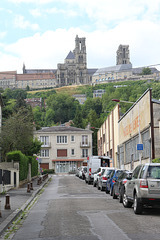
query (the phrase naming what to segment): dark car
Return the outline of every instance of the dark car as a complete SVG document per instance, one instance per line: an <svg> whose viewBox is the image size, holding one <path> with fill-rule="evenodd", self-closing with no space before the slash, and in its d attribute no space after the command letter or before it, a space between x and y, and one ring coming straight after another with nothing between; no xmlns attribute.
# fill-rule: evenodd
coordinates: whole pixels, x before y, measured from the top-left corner
<svg viewBox="0 0 160 240"><path fill-rule="evenodd" d="M123 172L119 175L117 179L116 178L112 180L115 180L115 182L113 186L113 199L116 199L117 197L119 198L119 202L121 203L123 202L124 188L124 184L127 182L127 178L131 176L132 172L131 172L127 170L123 170Z"/></svg>
<svg viewBox="0 0 160 240"><path fill-rule="evenodd" d="M111 197L113 194L113 186L115 182L115 181L118 177L123 171L122 169L115 169L111 174L109 179L107 180L106 185L106 193L110 193Z"/></svg>

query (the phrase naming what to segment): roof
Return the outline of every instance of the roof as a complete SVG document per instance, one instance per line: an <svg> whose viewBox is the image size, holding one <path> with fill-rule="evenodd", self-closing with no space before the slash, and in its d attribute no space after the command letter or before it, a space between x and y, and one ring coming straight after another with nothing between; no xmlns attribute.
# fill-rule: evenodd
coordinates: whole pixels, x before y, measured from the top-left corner
<svg viewBox="0 0 160 240"><path fill-rule="evenodd" d="M70 51L66 58L67 59L75 59L75 56L72 51Z"/></svg>
<svg viewBox="0 0 160 240"><path fill-rule="evenodd" d="M95 68L92 68L94 69L87 69L87 73L91 75L92 75L99 69Z"/></svg>
<svg viewBox="0 0 160 240"><path fill-rule="evenodd" d="M25 69L25 74L29 74L38 73L56 73L57 69Z"/></svg>
<svg viewBox="0 0 160 240"><path fill-rule="evenodd" d="M137 68L133 68L133 74L141 74L143 69L146 67L139 67ZM151 69L151 73L159 72L158 71L154 66L153 68L149 68Z"/></svg>
<svg viewBox="0 0 160 240"><path fill-rule="evenodd" d="M109 67L101 68L96 71L94 75L97 75L102 74L108 72L117 72L129 70L132 70L132 64L122 64L118 65Z"/></svg>
<svg viewBox="0 0 160 240"><path fill-rule="evenodd" d="M48 134L48 132L52 133L57 132L88 132L92 133L92 131L87 129L78 128L69 126L55 126L51 127L47 127L40 129L42 130L38 130L35 132L40 133L47 132Z"/></svg>

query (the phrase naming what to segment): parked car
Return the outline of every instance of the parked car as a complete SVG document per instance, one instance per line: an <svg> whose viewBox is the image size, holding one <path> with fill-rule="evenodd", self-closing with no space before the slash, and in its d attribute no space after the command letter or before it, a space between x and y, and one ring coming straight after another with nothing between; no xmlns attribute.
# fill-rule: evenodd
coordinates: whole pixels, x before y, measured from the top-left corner
<svg viewBox="0 0 160 240"><path fill-rule="evenodd" d="M106 167L104 166L103 165L105 161L105 165L107 164L109 168L110 164L110 158L107 156L90 156L87 164L87 173L85 174L86 176L86 180L85 178L86 183L91 184L93 183L94 179L94 175L98 168L101 167Z"/></svg>
<svg viewBox="0 0 160 240"><path fill-rule="evenodd" d="M95 173L94 172L93 186L96 187L97 185L97 181L98 183L99 178L104 172L107 167L99 167Z"/></svg>
<svg viewBox="0 0 160 240"><path fill-rule="evenodd" d="M79 169L79 178L83 178L83 172L84 168L87 168L85 166L81 166Z"/></svg>
<svg viewBox="0 0 160 240"><path fill-rule="evenodd" d="M107 179L106 184L106 193L110 193L111 197L113 194L113 186L115 182L115 181L118 177L123 171L122 169L114 169L112 173L111 174L109 179Z"/></svg>
<svg viewBox="0 0 160 240"><path fill-rule="evenodd" d="M116 199L117 197L119 198L119 202L122 203L123 201L124 189L124 185L127 181L127 178L131 176L132 172L127 170L123 170L123 172L119 175L117 179L116 178L112 180L115 180L115 182L113 186L113 199Z"/></svg>
<svg viewBox="0 0 160 240"><path fill-rule="evenodd" d="M131 207L133 204L134 213L137 214L141 214L143 210L144 206L153 206L160 205L160 163L148 163L144 164L141 164L137 166L134 170L132 176L126 181L125 186L123 198L123 203L124 207Z"/></svg>
<svg viewBox="0 0 160 240"><path fill-rule="evenodd" d="M99 179L97 183L98 187L96 187L102 191L104 191L106 188L106 182L110 176L111 174L115 169L116 168L109 168L107 167L103 173L99 178Z"/></svg>
<svg viewBox="0 0 160 240"><path fill-rule="evenodd" d="M83 166L85 167L82 169L82 179L85 180L86 176L87 175L85 175L87 171L87 167Z"/></svg>
<svg viewBox="0 0 160 240"><path fill-rule="evenodd" d="M76 171L75 175L78 177L79 177L79 169L81 168L77 168Z"/></svg>

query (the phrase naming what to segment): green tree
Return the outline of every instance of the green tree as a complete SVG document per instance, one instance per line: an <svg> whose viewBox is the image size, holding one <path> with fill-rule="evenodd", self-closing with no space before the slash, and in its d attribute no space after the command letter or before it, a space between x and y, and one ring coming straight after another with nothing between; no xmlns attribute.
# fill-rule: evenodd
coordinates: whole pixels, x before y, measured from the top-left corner
<svg viewBox="0 0 160 240"><path fill-rule="evenodd" d="M142 69L142 73L140 74L145 75L150 75L152 73L150 68L148 67Z"/></svg>
<svg viewBox="0 0 160 240"><path fill-rule="evenodd" d="M73 118L73 122L74 124L72 125L78 128L84 128L84 124L82 116L82 114L80 106L77 106L77 107L74 119Z"/></svg>
<svg viewBox="0 0 160 240"><path fill-rule="evenodd" d="M2 156L3 160L6 159L6 153L16 150L20 150L23 154L27 155L31 154L31 149L33 149L35 153L34 147L37 141L33 141L33 116L31 111L25 108L21 108L17 113L15 113L10 117L6 120L2 126L2 128L0 140L0 144L2 151Z"/></svg>
<svg viewBox="0 0 160 240"><path fill-rule="evenodd" d="M53 110L55 114L54 118L54 122L57 123L59 122L64 123L68 121L73 119L75 115L77 105L80 104L72 97L71 97L67 94L55 94L50 96L48 96L50 97L46 100L48 108L52 109Z"/></svg>

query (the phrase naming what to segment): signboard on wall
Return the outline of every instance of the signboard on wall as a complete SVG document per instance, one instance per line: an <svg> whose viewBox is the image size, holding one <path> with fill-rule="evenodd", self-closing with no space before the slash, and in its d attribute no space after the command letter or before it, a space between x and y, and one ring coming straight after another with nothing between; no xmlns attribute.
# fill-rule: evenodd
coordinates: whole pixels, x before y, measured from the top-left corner
<svg viewBox="0 0 160 240"><path fill-rule="evenodd" d="M146 128L150 125L151 121L151 115L150 117L151 107L150 97L151 91L149 90L147 90L143 96L135 103L133 107L131 107L129 111L119 120L119 142L120 144L128 140L133 136L137 135L138 133Z"/></svg>

